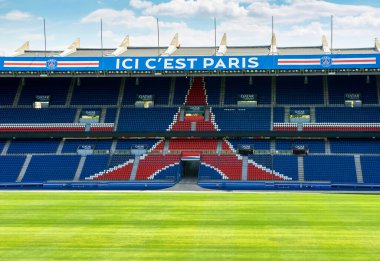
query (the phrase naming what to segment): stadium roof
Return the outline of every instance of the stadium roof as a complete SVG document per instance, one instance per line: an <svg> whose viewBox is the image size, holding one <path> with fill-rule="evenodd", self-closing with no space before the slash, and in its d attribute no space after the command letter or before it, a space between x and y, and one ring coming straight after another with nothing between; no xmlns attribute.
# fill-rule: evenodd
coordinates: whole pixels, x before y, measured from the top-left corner
<svg viewBox="0 0 380 261"><path fill-rule="evenodd" d="M64 50L50 51L46 51L46 57L77 57L126 56L134 57L153 56L211 56L215 55L224 56L271 55L269 54L287 55L317 55L333 53L336 54L375 54L380 52L380 42L377 38L373 47L365 48L356 48L334 49L330 50L325 35L322 39L322 44L318 46L300 47L277 47L277 43L275 35L272 36L271 44L266 46L228 46L226 35L224 35L219 46L199 47L181 47L178 40L178 34L176 34L171 42L169 46L153 47L145 47L129 46L129 36L126 36L120 46L114 49L88 48L81 48L79 38L74 41L70 46ZM27 42L16 50L13 56L18 57L45 57L45 50L29 50L29 42Z"/></svg>

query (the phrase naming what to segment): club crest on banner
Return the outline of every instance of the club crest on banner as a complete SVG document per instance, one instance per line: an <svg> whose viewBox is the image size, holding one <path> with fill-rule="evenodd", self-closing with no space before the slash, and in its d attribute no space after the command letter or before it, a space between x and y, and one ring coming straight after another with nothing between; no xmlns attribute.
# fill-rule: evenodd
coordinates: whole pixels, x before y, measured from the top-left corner
<svg viewBox="0 0 380 261"><path fill-rule="evenodd" d="M57 68L57 61L54 59L50 59L48 60L47 61L47 68L52 70Z"/></svg>
<svg viewBox="0 0 380 261"><path fill-rule="evenodd" d="M322 67L330 67L332 63L332 61L331 57L327 56L323 56L321 59L321 63Z"/></svg>

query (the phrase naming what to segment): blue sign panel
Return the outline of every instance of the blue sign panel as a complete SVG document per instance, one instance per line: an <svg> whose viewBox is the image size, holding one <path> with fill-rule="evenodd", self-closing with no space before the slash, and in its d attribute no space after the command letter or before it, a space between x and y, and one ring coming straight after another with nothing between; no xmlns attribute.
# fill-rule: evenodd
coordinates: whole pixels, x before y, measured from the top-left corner
<svg viewBox="0 0 380 261"><path fill-rule="evenodd" d="M372 68L380 68L380 56L377 54L348 54L346 55L278 55L256 56L198 56L176 57L90 57L26 57L0 57L0 71L178 71L194 71L249 70L314 69Z"/></svg>
<svg viewBox="0 0 380 261"><path fill-rule="evenodd" d="M290 108L290 112L289 115L310 115L310 108Z"/></svg>

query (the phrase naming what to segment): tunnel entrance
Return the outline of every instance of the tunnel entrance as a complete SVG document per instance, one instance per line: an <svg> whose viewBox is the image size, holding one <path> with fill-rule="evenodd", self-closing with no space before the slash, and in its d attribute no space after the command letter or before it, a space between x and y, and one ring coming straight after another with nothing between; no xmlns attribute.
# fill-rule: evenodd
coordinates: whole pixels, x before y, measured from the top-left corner
<svg viewBox="0 0 380 261"><path fill-rule="evenodd" d="M185 179L198 179L199 166L200 162L199 160L182 160L182 178Z"/></svg>

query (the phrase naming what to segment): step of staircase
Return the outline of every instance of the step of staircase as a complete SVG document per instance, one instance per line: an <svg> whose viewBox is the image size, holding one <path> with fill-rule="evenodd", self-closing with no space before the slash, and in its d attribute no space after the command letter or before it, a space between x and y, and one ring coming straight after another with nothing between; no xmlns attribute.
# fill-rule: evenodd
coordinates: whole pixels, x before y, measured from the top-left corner
<svg viewBox="0 0 380 261"><path fill-rule="evenodd" d="M21 182L24 177L28 167L32 158L32 156L33 155L29 154L26 156L26 160L25 160L21 170L17 179L16 182Z"/></svg>
<svg viewBox="0 0 380 261"><path fill-rule="evenodd" d="M134 160L132 169L131 174L130 180L135 180L136 178L136 176L137 172L140 159L140 156L138 155L136 155Z"/></svg>
<svg viewBox="0 0 380 261"><path fill-rule="evenodd" d="M247 179L248 173L248 156L243 156L242 159L242 179L243 181L247 181L248 177Z"/></svg>
<svg viewBox="0 0 380 261"><path fill-rule="evenodd" d="M361 164L361 160L360 155L356 155L358 154L354 155L355 168L356 172L357 180L358 183L364 183L363 178L362 168Z"/></svg>
<svg viewBox="0 0 380 261"><path fill-rule="evenodd" d="M298 163L298 180L302 182L304 181L304 158L303 156L299 156L297 157Z"/></svg>
<svg viewBox="0 0 380 261"><path fill-rule="evenodd" d="M79 181L80 177L81 174L86 160L86 156L81 156L76 172L74 177L73 181Z"/></svg>

